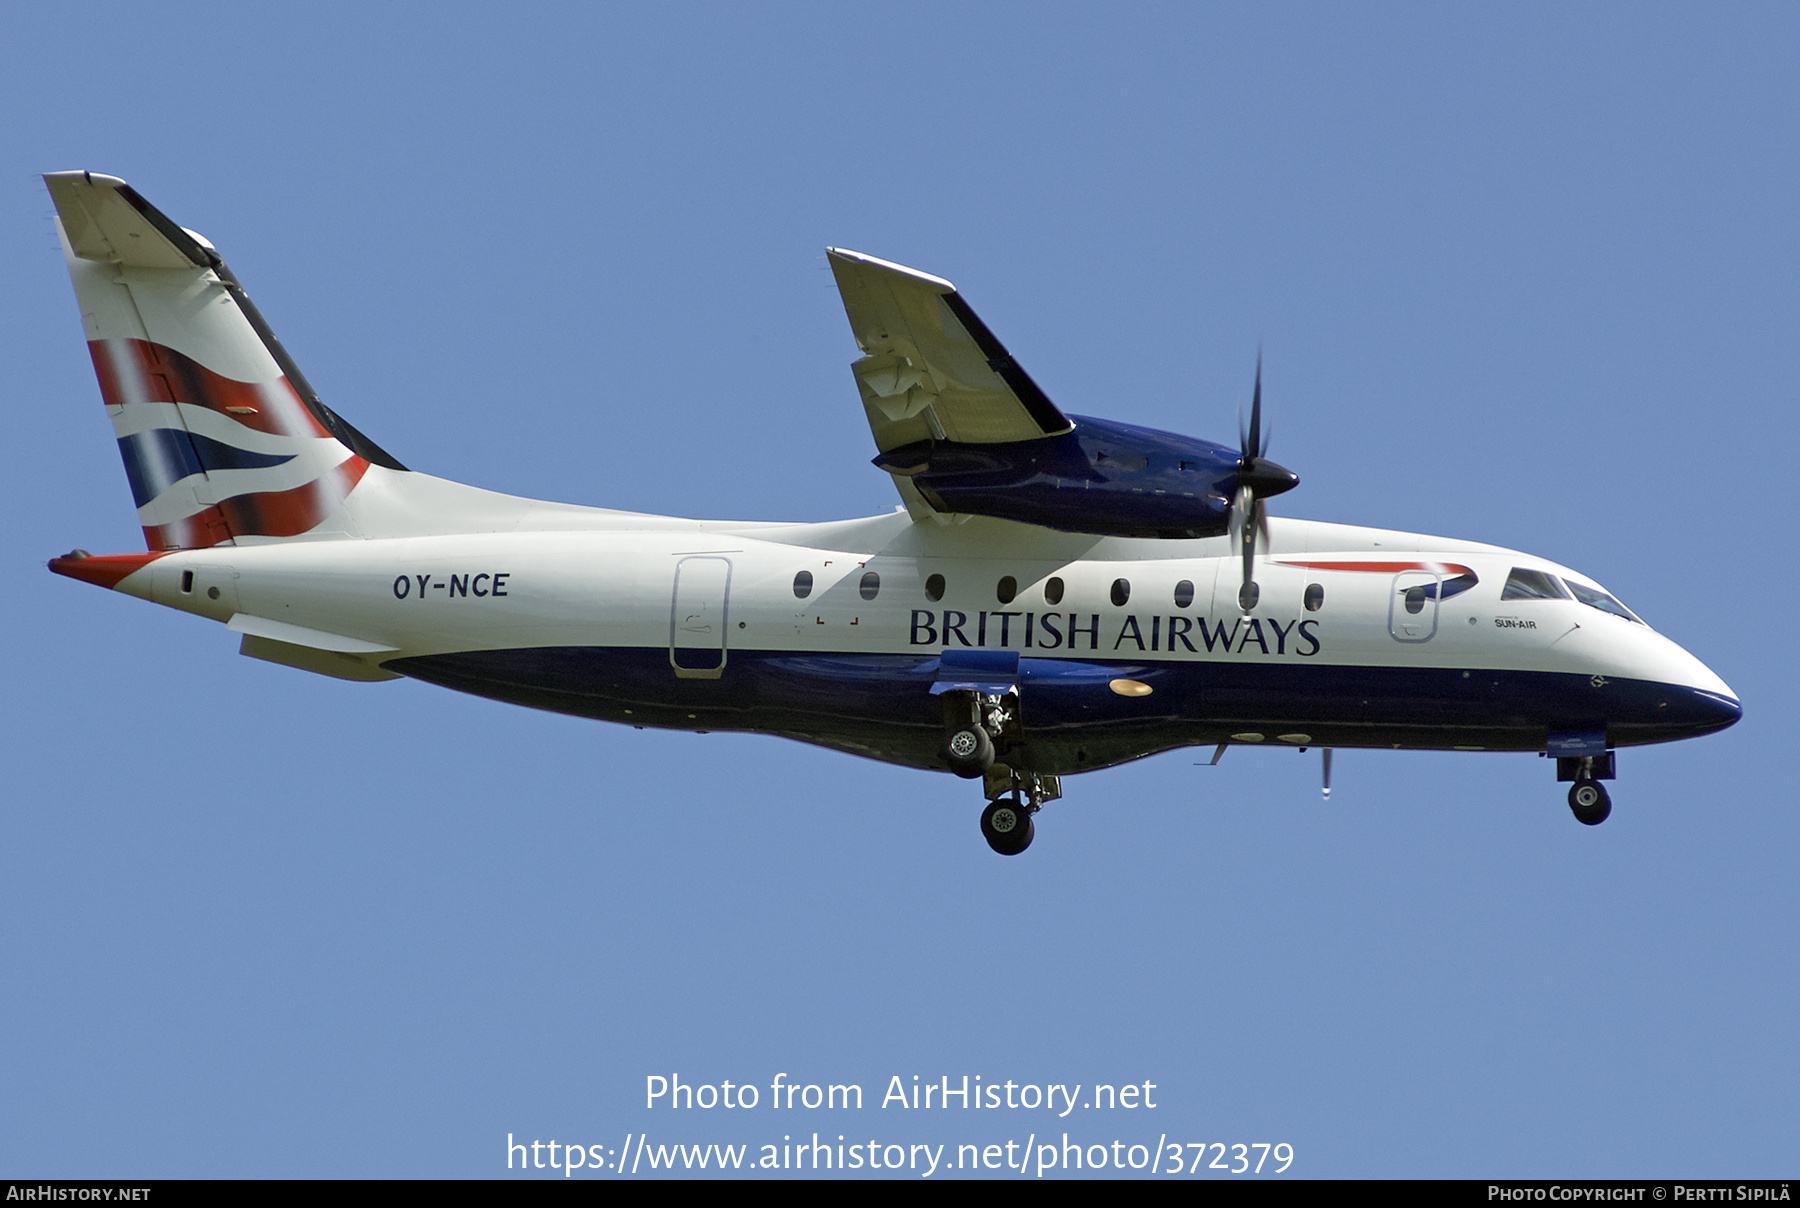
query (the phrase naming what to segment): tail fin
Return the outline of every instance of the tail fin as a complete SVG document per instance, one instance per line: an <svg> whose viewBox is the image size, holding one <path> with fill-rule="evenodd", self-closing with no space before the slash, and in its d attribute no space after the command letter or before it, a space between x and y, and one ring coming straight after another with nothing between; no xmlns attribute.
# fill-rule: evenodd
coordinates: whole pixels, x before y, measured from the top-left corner
<svg viewBox="0 0 1800 1208"><path fill-rule="evenodd" d="M330 527L355 533L342 504L372 465L403 472L406 468L322 404L217 252L204 239L175 225L120 179L81 171L46 175L104 402L113 424L149 550L155 551L284 538Z"/></svg>

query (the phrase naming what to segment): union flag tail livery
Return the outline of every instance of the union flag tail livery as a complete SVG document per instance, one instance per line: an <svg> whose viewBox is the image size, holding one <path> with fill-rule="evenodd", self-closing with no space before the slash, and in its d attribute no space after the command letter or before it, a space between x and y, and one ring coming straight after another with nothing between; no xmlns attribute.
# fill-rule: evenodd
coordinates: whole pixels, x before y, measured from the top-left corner
<svg viewBox="0 0 1800 1208"><path fill-rule="evenodd" d="M118 178L68 171L46 176L93 361L150 552L295 537L333 524L347 536L360 535L340 505L374 464L399 472L402 466L323 405L287 355L217 252L204 239L175 225Z"/></svg>
<svg viewBox="0 0 1800 1208"><path fill-rule="evenodd" d="M208 240L177 226L116 177L69 171L46 176L90 351L148 552L56 557L50 570L220 623L240 636L243 655L350 681L412 678L483 697L637 727L762 732L981 783L980 830L994 851L1014 856L1031 844L1039 809L1062 796L1061 778L1192 745L1320 747L1327 797L1333 747L1525 752L1548 755L1580 823L1606 820L1616 749L1701 735L1735 724L1742 708L1725 682L1584 575L1522 552L1440 537L1270 517L1266 502L1299 486L1298 476L1267 459L1260 365L1238 448L1060 410L947 280L846 249L826 249L861 358L851 365L878 456L904 507L887 515L818 524L707 521L507 497L408 470L322 403Z"/></svg>

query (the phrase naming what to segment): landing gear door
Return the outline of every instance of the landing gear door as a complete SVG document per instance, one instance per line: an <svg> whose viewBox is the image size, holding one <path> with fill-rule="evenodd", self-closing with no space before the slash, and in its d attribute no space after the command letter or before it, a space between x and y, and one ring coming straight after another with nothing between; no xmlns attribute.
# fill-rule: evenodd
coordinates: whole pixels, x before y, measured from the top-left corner
<svg viewBox="0 0 1800 1208"><path fill-rule="evenodd" d="M677 565L671 612L670 641L670 663L678 678L720 678L727 659L728 598L731 564L727 558L709 556L683 558Z"/></svg>
<svg viewBox="0 0 1800 1208"><path fill-rule="evenodd" d="M1426 642L1436 633L1441 576L1431 571L1409 570L1396 574L1390 599L1389 616L1390 633L1398 641L1412 643Z"/></svg>

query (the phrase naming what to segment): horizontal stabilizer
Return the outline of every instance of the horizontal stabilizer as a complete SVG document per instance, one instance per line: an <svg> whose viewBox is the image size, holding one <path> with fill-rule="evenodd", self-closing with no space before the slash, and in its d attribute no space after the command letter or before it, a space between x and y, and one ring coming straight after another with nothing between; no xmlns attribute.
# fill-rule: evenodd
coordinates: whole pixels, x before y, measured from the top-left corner
<svg viewBox="0 0 1800 1208"><path fill-rule="evenodd" d="M403 678L398 674L368 661L361 655L330 651L270 639L246 633L240 641L240 655L338 679L356 682L379 682Z"/></svg>
<svg viewBox="0 0 1800 1208"><path fill-rule="evenodd" d="M393 653L398 647L331 633L244 613L235 613L227 623L228 628L248 635L324 651L355 654Z"/></svg>

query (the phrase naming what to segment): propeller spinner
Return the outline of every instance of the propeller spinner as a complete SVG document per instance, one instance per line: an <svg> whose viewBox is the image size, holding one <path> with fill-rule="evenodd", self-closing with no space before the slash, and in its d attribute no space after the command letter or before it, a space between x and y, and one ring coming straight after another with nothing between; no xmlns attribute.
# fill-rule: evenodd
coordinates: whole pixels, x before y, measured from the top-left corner
<svg viewBox="0 0 1800 1208"><path fill-rule="evenodd" d="M1300 482L1297 475L1265 457L1268 439L1261 417L1261 353L1259 349L1250 422L1247 432L1240 427L1240 456L1236 490L1229 515L1230 532L1242 555L1242 577L1239 595L1240 609L1250 612L1258 602L1259 590L1254 580L1254 562L1259 537L1266 545L1268 534L1264 499L1292 489Z"/></svg>

